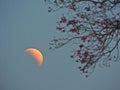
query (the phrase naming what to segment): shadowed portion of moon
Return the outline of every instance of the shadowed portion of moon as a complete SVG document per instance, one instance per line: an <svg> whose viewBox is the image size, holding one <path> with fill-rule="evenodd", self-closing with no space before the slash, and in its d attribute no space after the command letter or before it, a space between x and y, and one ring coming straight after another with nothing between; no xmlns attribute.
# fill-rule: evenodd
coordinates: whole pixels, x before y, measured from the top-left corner
<svg viewBox="0 0 120 90"><path fill-rule="evenodd" d="M42 65L43 61L43 56L41 52L37 49L33 48L28 48L24 51L26 52L32 56L35 60L37 60L39 65Z"/></svg>

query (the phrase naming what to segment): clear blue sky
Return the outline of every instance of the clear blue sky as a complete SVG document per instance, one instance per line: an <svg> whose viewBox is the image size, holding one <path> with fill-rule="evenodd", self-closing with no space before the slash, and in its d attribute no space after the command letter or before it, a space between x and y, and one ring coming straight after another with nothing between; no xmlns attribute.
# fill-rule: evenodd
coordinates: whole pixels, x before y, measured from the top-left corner
<svg viewBox="0 0 120 90"><path fill-rule="evenodd" d="M62 48L55 51L50 51L48 50L49 44L48 44L50 40L51 40L53 36L56 36L60 33L57 33L55 29L56 21L59 16L59 14L49 14L47 11L47 4L44 3L44 0L0 0L0 90L119 90L120 88L120 63L113 63L111 67L109 68L104 68L102 69L97 67L92 75L88 78L86 78L80 74L79 69L78 71L77 66L74 61L69 58L70 52L72 49L68 46ZM31 56L25 53L24 50L29 47L33 47L37 48L43 52L44 56L44 61L43 65L39 67L36 61L31 58Z"/></svg>

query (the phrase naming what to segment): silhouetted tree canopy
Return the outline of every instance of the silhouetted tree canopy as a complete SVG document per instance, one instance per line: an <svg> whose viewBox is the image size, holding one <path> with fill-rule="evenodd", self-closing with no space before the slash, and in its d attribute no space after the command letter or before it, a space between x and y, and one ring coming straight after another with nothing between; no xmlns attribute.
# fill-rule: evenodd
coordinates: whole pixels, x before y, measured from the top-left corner
<svg viewBox="0 0 120 90"><path fill-rule="evenodd" d="M72 49L74 50L70 56L73 59L77 62L79 66L78 67L81 73L82 73L86 75L86 77L92 73L97 65L101 66L109 66L110 64L110 62L118 61L120 58L120 44L119 46L120 40L120 0L45 0L45 2L49 4L50 7L48 7L48 12L61 12L61 16L57 22L56 28L58 31L64 35L64 37L57 38L53 38L50 43L51 47L49 48L53 50L59 48L60 48L72 42L73 45L76 45L76 47Z"/></svg>

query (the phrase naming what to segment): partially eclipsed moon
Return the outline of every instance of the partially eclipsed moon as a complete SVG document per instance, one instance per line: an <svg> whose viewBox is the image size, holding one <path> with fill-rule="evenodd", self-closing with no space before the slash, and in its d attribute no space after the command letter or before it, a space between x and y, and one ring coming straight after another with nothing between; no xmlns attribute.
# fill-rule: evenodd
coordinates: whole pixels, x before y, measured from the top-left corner
<svg viewBox="0 0 120 90"><path fill-rule="evenodd" d="M41 65L43 62L43 57L42 53L38 50L34 48L29 48L25 50L28 54L29 54L36 60L37 60L39 65Z"/></svg>

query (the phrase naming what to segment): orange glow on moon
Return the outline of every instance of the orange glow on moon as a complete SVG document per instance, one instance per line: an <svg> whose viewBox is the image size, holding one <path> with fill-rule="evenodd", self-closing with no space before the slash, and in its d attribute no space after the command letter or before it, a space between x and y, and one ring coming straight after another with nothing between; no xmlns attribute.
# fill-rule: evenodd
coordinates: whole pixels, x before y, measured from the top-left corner
<svg viewBox="0 0 120 90"><path fill-rule="evenodd" d="M29 54L36 60L37 60L39 65L41 65L43 62L43 57L42 53L38 50L34 48L29 48L25 50L28 54Z"/></svg>

